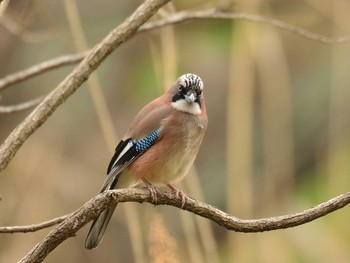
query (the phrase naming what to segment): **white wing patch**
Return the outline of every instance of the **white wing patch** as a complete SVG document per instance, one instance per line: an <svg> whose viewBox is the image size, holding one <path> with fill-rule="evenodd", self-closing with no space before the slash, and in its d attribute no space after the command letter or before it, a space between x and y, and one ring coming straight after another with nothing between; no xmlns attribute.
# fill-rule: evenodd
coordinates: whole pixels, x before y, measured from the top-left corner
<svg viewBox="0 0 350 263"><path fill-rule="evenodd" d="M117 163L122 156L135 144L131 141L129 141L125 147L119 155L115 162L114 162L113 166Z"/></svg>
<svg viewBox="0 0 350 263"><path fill-rule="evenodd" d="M199 104L195 102L194 103L190 103L183 99L181 99L174 102L172 102L172 107L177 110L180 111L189 113L194 115L198 115L201 114L201 110Z"/></svg>

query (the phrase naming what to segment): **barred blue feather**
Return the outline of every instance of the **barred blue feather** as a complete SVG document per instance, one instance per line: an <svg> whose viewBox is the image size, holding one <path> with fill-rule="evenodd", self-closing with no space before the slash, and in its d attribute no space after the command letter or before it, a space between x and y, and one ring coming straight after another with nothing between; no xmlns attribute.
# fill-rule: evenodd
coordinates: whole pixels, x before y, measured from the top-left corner
<svg viewBox="0 0 350 263"><path fill-rule="evenodd" d="M160 131L161 130L157 129L150 134L144 138L136 142L135 146L137 152L143 152L148 149L156 142L160 135Z"/></svg>

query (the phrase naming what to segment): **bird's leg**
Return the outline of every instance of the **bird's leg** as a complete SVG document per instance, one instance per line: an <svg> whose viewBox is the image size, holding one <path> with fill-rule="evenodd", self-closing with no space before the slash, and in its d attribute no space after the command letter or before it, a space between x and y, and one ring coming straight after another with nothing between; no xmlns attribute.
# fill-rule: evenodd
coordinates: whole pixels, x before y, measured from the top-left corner
<svg viewBox="0 0 350 263"><path fill-rule="evenodd" d="M161 192L153 185L147 180L146 179L142 179L146 186L147 190L149 190L151 198L152 198L152 203L155 205L157 205L157 194L161 195Z"/></svg>
<svg viewBox="0 0 350 263"><path fill-rule="evenodd" d="M184 206L186 202L187 197L188 198L186 194L180 190L175 187L174 185L170 184L166 184L168 188L172 190L175 194L177 198L180 198L182 203L181 208L181 210Z"/></svg>

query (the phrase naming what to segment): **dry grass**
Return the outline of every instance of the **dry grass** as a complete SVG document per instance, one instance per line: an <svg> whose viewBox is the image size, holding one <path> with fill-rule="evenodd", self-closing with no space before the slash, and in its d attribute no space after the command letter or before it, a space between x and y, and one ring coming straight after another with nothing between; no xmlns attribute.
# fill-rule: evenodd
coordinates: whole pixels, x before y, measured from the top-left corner
<svg viewBox="0 0 350 263"><path fill-rule="evenodd" d="M165 227L163 216L160 214L155 214L151 223L149 230L149 236L148 238L150 243L149 246L149 254L151 259L150 262L155 263L176 263L181 262L179 255L177 243L175 239L171 236L166 226Z"/></svg>

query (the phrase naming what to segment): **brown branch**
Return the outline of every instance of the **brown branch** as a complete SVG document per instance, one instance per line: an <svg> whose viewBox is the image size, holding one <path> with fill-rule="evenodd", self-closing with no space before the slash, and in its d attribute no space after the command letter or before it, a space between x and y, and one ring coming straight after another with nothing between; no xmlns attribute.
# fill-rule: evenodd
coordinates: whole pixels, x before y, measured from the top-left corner
<svg viewBox="0 0 350 263"><path fill-rule="evenodd" d="M43 99L43 97L41 97L28 101L24 102L19 104L7 106L1 106L0 104L0 114L8 114L16 112L25 110L35 106L39 104Z"/></svg>
<svg viewBox="0 0 350 263"><path fill-rule="evenodd" d="M37 224L28 225L24 226L8 226L0 227L0 233L4 234L8 233L9 234L18 233L22 233L35 232L46 228L51 227L60 223L65 220L68 216L69 215L65 215L63 216L59 217Z"/></svg>
<svg viewBox="0 0 350 263"><path fill-rule="evenodd" d="M237 13L221 12L214 8L210 9L197 11L182 11L163 19L147 23L140 27L139 31L141 32L151 30L169 25L177 24L192 20L203 19L219 19L240 20L244 20L254 22L264 23L278 28L301 36L311 40L327 44L348 42L350 39L350 35L337 37L329 37L314 33L306 30L302 28L285 22L281 20L269 17L258 15L246 13Z"/></svg>
<svg viewBox="0 0 350 263"><path fill-rule="evenodd" d="M304 29L277 19L268 17L246 13L234 13L220 12L215 9L206 9L208 10L192 11L184 11L171 15L166 18L151 22L147 22L138 29L137 33L145 32L160 28L168 25L184 23L184 22L199 19L197 20L206 19L232 19L264 23L295 34L299 35L308 39L326 44L341 43L350 41L350 35L337 37L328 37L308 31ZM13 74L7 76L0 80L0 91L14 84L25 80L50 70L63 66L77 63L84 59L88 52L83 52L75 54L61 56L33 66Z"/></svg>
<svg viewBox="0 0 350 263"><path fill-rule="evenodd" d="M153 16L160 7L171 0L147 0L137 8L135 12L120 25L109 33L103 40L92 48L82 62L46 97L20 125L19 124L0 147L0 172L3 171L19 149L30 135L43 124L52 113L87 80L90 75L108 56L115 49L134 35L138 28L152 16Z"/></svg>
<svg viewBox="0 0 350 263"><path fill-rule="evenodd" d="M229 230L240 232L262 232L288 228L298 226L312 221L344 207L350 203L350 191L331 199L312 208L296 213L282 216L249 220L243 220L226 213L208 204L191 199L187 199L183 209L213 221ZM86 203L80 208L68 216L61 224L57 226L23 258L20 262L40 262L54 249L62 242L70 237L75 236L75 233L90 221L94 219L105 209L119 202L137 202L141 203L146 202L151 203L152 201L148 190L144 189L134 189L130 189L113 190L107 191L96 196ZM182 204L182 200L178 199L173 193L166 192L157 197L157 205L168 205L181 208Z"/></svg>
<svg viewBox="0 0 350 263"><path fill-rule="evenodd" d="M61 56L35 65L28 68L15 73L8 75L0 80L0 91L1 91L13 84L18 83L40 74L59 67L63 66L77 63L84 59L87 56L88 52L81 52L76 54L68 55Z"/></svg>

